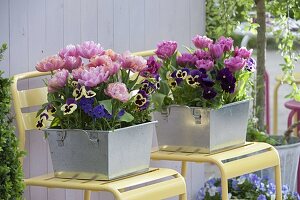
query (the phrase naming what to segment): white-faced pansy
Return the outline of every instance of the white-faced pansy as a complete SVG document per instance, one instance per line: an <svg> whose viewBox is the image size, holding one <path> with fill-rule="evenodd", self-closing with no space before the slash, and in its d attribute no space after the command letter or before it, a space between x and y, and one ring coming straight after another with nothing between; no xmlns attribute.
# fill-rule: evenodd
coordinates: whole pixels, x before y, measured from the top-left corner
<svg viewBox="0 0 300 200"><path fill-rule="evenodd" d="M49 104L46 109L48 114L52 115L56 113L57 109L51 104Z"/></svg>
<svg viewBox="0 0 300 200"><path fill-rule="evenodd" d="M78 84L78 82L76 81L72 81L72 83L71 83L74 88L77 88Z"/></svg>
<svg viewBox="0 0 300 200"><path fill-rule="evenodd" d="M168 79L168 84L172 89L176 87L177 85L177 83L175 79L171 78Z"/></svg>
<svg viewBox="0 0 300 200"><path fill-rule="evenodd" d="M64 115L65 115L73 113L77 108L77 104L75 103L75 99L71 98L67 99L67 100L66 104L62 105L61 110L61 112L62 110Z"/></svg>
<svg viewBox="0 0 300 200"><path fill-rule="evenodd" d="M76 101L80 99L81 98L86 95L86 91L85 86L81 86L80 88L76 87L78 88L75 88L72 94Z"/></svg>
<svg viewBox="0 0 300 200"><path fill-rule="evenodd" d="M94 91L90 90L87 90L89 91L85 91L87 92L83 95L87 98L91 98L97 95L96 94Z"/></svg>
<svg viewBox="0 0 300 200"><path fill-rule="evenodd" d="M139 107L141 107L146 104L147 100L147 95L145 91L141 90L136 94L134 103Z"/></svg>
<svg viewBox="0 0 300 200"><path fill-rule="evenodd" d="M48 120L49 116L46 112L44 112L40 114L39 117L40 118L37 122L36 124L36 128L40 130L41 129L45 127L44 121L47 120Z"/></svg>

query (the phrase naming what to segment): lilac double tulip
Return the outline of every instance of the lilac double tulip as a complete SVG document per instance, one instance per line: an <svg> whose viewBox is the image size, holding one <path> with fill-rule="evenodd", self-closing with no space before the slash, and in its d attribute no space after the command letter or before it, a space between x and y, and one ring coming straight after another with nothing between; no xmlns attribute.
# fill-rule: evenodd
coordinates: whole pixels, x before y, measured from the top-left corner
<svg viewBox="0 0 300 200"><path fill-rule="evenodd" d="M71 44L72 45L67 45L66 47L61 50L60 49L59 55L65 62L64 68L70 70L76 69L82 65L82 60L79 56L79 54L77 50L76 46Z"/></svg>
<svg viewBox="0 0 300 200"><path fill-rule="evenodd" d="M213 42L213 40L205 36L196 35L192 40L192 41L195 46L196 47L200 49L208 48Z"/></svg>
<svg viewBox="0 0 300 200"><path fill-rule="evenodd" d="M52 55L54 56L50 56L43 59L36 65L36 70L41 72L45 72L52 71L60 69L64 66L64 61L61 59L62 58L56 55Z"/></svg>
<svg viewBox="0 0 300 200"><path fill-rule="evenodd" d="M130 96L126 86L124 83L116 82L117 83L112 83L108 84L107 88L104 90L105 94L109 96L122 102L126 102L128 101Z"/></svg>
<svg viewBox="0 0 300 200"><path fill-rule="evenodd" d="M86 41L81 44L82 45L77 45L77 49L78 53L81 57L89 59L96 55L103 55L105 53L103 49L99 43L98 44L93 41Z"/></svg>
<svg viewBox="0 0 300 200"><path fill-rule="evenodd" d="M234 72L240 70L245 66L246 60L239 56L235 56L237 57L232 57L228 59L225 59L224 62L225 66L230 70L228 71Z"/></svg>
<svg viewBox="0 0 300 200"><path fill-rule="evenodd" d="M99 67L90 67L92 68L87 68L81 72L80 78L78 79L78 83L81 85L88 87L94 87L101 83L106 82L109 76L109 72L104 69L105 68Z"/></svg>
<svg viewBox="0 0 300 200"><path fill-rule="evenodd" d="M164 41L160 43L159 43L157 47L157 50L155 52L156 55L160 58L164 60L170 58L175 52L177 48L177 42L173 41Z"/></svg>
<svg viewBox="0 0 300 200"><path fill-rule="evenodd" d="M66 85L69 73L68 70L64 69L57 71L54 75L48 82L48 92L51 93L55 92L59 89L65 86Z"/></svg>

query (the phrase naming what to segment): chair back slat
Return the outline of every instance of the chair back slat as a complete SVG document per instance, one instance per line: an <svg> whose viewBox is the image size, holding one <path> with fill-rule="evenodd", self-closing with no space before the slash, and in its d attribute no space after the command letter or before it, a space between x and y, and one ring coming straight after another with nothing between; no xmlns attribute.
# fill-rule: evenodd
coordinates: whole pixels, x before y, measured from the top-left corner
<svg viewBox="0 0 300 200"><path fill-rule="evenodd" d="M36 117L37 112L32 112L28 113L24 113L22 114L23 122L25 127L24 127L26 131L32 130L36 130L37 128L36 129L36 124L39 119L37 118Z"/></svg>
<svg viewBox="0 0 300 200"><path fill-rule="evenodd" d="M47 102L47 87L43 87L41 88L37 88L25 90L18 91L19 95L20 104L22 108L29 107L38 106L43 104Z"/></svg>

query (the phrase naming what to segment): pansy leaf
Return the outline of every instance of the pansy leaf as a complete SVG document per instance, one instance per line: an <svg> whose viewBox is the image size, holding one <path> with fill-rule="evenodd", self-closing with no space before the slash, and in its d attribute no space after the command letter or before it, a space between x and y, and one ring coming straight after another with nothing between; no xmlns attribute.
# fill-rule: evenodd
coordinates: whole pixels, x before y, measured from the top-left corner
<svg viewBox="0 0 300 200"><path fill-rule="evenodd" d="M60 119L57 117L55 117L51 122L50 127L54 128L55 127L59 127L60 123Z"/></svg>
<svg viewBox="0 0 300 200"><path fill-rule="evenodd" d="M165 98L166 96L166 95L159 93L155 93L152 95L152 99L154 103L155 110L160 111L162 110L162 106Z"/></svg>
<svg viewBox="0 0 300 200"><path fill-rule="evenodd" d="M170 91L170 89L166 80L162 80L161 82L160 80L160 90L159 88L158 92L165 95L168 95Z"/></svg>
<svg viewBox="0 0 300 200"><path fill-rule="evenodd" d="M112 100L110 99L106 100L99 101L99 104L103 105L105 109L110 113L108 114L112 114Z"/></svg>
<svg viewBox="0 0 300 200"><path fill-rule="evenodd" d="M134 120L134 117L129 113L125 112L124 115L123 114L120 118L120 121L126 122L130 122Z"/></svg>

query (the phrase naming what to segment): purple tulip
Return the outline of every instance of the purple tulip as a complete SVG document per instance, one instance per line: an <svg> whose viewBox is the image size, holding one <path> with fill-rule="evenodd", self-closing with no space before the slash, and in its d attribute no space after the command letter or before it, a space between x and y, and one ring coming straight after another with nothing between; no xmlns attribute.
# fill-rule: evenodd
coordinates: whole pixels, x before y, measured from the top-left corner
<svg viewBox="0 0 300 200"><path fill-rule="evenodd" d="M170 58L175 52L177 48L177 42L173 41L164 41L160 43L157 46L157 50L155 52L156 55L160 58L164 60Z"/></svg>
<svg viewBox="0 0 300 200"><path fill-rule="evenodd" d="M195 65L195 63L197 59L198 58L194 55L189 53L182 53L182 55L177 58L177 61L178 65L182 67L191 66Z"/></svg>
<svg viewBox="0 0 300 200"><path fill-rule="evenodd" d="M214 62L210 60L206 60L202 59L203 60L199 60L196 62L196 66L198 69L202 68L206 70L207 71L211 70L213 68L214 64Z"/></svg>
<svg viewBox="0 0 300 200"><path fill-rule="evenodd" d="M200 49L197 49L194 53L195 56L196 54L197 58L201 60L201 59L208 60L212 60L212 58L210 52L205 51Z"/></svg>
<svg viewBox="0 0 300 200"><path fill-rule="evenodd" d="M234 56L239 56L245 59L247 59L251 57L253 49L252 51L252 49L248 50L244 47L238 48L237 46L234 51Z"/></svg>
<svg viewBox="0 0 300 200"><path fill-rule="evenodd" d="M225 66L232 72L234 72L240 70L244 67L246 62L244 61L246 60L238 56L235 57L232 57L228 59L225 59L224 62Z"/></svg>
<svg viewBox="0 0 300 200"><path fill-rule="evenodd" d="M223 36L222 36L218 39L217 43L221 45L223 49L223 51L230 51L232 49L233 43L233 39L229 37L227 38L226 38Z"/></svg>
<svg viewBox="0 0 300 200"><path fill-rule="evenodd" d="M192 41L195 46L196 47L200 49L207 48L213 43L213 42L214 41L209 38L205 36L196 35L192 40Z"/></svg>
<svg viewBox="0 0 300 200"><path fill-rule="evenodd" d="M216 59L219 59L223 54L223 47L219 44L211 44L209 47L209 51L212 57Z"/></svg>
<svg viewBox="0 0 300 200"><path fill-rule="evenodd" d="M162 65L162 63L157 61L154 57L155 56L150 56L147 61L147 67L142 71L141 75L145 77L155 77L158 73L158 71Z"/></svg>

